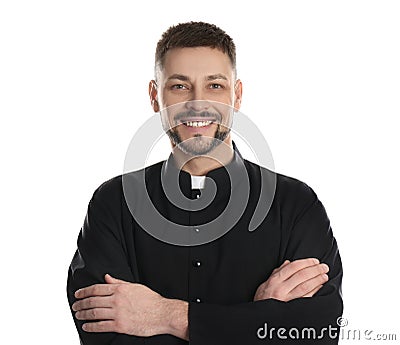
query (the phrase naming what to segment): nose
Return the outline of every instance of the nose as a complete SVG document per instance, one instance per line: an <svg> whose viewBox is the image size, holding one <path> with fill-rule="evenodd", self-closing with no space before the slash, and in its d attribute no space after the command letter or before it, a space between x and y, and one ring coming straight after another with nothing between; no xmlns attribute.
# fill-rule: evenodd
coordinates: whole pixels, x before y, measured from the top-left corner
<svg viewBox="0 0 400 345"><path fill-rule="evenodd" d="M194 100L187 101L185 105L186 108L193 111L198 112L205 111L209 109L210 108L210 104L209 101L200 99L192 99Z"/></svg>

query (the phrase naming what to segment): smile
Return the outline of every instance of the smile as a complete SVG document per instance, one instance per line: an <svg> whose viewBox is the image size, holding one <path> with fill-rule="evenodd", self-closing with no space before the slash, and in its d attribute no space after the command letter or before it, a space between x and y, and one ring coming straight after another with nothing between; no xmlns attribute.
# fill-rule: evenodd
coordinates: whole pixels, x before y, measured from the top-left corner
<svg viewBox="0 0 400 345"><path fill-rule="evenodd" d="M214 121L188 121L186 122L182 122L185 126L190 127L205 127L210 125Z"/></svg>

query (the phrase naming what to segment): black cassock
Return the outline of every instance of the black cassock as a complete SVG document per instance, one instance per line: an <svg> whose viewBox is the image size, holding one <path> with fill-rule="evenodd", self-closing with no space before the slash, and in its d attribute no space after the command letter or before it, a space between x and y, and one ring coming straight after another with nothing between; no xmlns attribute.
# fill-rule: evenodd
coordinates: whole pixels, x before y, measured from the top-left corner
<svg viewBox="0 0 400 345"><path fill-rule="evenodd" d="M190 175L175 166L172 154L168 160L137 171L115 177L105 182L96 189L89 203L86 217L78 238L78 247L68 271L67 293L70 306L75 302L74 293L79 288L104 282L104 274L109 273L116 278L143 284L165 297L189 301L189 343L194 345L302 344L337 344L339 332L336 322L343 309L341 291L342 267L337 245L325 209L311 188L299 180L272 172L242 158L235 145L234 159L225 166L210 171L206 176L213 180L217 191L210 204L201 210L191 211L191 202L207 196L207 188L212 189L213 183L206 179L204 190L192 189ZM316 258L330 266L329 280L313 298L301 298L286 302L271 299L253 302L255 291L285 259L294 260L310 257ZM81 329L83 322L74 318L82 344L134 345L139 344L182 345L188 343L171 335L159 335L151 337L139 337L113 333L87 333ZM168 225L161 230L150 221L146 226L157 227L152 234L142 229L144 218L153 218L145 194L149 197L159 213L173 224L187 226L168 237ZM174 172L179 176L178 182L188 207L172 204L174 200L167 197L161 183L161 178L175 177ZM266 216L254 231L249 231L249 224L255 213L268 209L269 197L272 204ZM178 239L182 236L184 245L177 245L156 239L154 235ZM213 231L222 231L218 239L202 244ZM244 200L245 210L228 207L236 200ZM207 228L207 224L221 215L215 229ZM233 226L227 233L220 225L225 223ZM131 211L138 214L140 218L133 218ZM243 169L247 177L242 176Z"/></svg>

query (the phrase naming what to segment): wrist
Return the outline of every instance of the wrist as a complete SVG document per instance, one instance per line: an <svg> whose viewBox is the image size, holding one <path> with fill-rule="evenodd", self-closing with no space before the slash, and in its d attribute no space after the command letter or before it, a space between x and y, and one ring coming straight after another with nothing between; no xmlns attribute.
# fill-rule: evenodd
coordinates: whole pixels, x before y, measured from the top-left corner
<svg viewBox="0 0 400 345"><path fill-rule="evenodd" d="M167 333L173 335L177 337L185 340L189 340L188 327L188 302L180 300L174 299L167 299L166 302L165 314L166 316L165 320L166 320Z"/></svg>

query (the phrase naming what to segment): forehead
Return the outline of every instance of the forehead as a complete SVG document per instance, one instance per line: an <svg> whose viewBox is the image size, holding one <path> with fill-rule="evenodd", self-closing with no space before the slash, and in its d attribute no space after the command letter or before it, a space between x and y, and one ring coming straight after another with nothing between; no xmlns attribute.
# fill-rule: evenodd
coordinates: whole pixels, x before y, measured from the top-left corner
<svg viewBox="0 0 400 345"><path fill-rule="evenodd" d="M164 65L160 73L166 78L173 74L180 74L192 77L220 74L224 74L228 78L232 78L234 73L231 61L230 61L229 56L220 50L215 48L205 47L193 47L188 48L175 48L168 51L165 56L164 61Z"/></svg>

